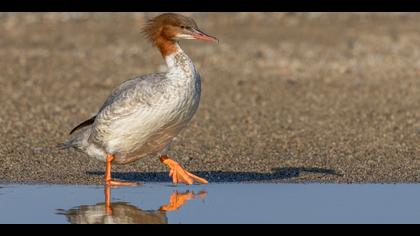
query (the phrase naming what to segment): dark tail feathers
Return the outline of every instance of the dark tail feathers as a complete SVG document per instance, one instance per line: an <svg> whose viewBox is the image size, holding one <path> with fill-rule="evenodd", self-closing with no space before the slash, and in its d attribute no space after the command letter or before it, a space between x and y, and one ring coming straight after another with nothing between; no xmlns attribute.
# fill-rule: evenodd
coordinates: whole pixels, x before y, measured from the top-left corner
<svg viewBox="0 0 420 236"><path fill-rule="evenodd" d="M72 147L72 144L68 142L64 142L66 143L61 143L56 145L56 148L62 150L68 149Z"/></svg>
<svg viewBox="0 0 420 236"><path fill-rule="evenodd" d="M76 131L77 130L90 125L93 124L96 118L96 116L93 117L83 122L74 128L70 133L70 135Z"/></svg>

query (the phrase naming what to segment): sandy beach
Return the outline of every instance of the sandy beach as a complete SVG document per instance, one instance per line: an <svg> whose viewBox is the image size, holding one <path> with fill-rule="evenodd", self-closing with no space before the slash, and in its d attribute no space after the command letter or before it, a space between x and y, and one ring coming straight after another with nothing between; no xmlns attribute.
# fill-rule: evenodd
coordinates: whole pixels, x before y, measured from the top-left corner
<svg viewBox="0 0 420 236"><path fill-rule="evenodd" d="M294 182L349 183L420 183L420 31L418 25L420 14L396 13L357 14L235 13L186 13L194 18L202 29L220 39L220 44L193 42L182 42L182 46L194 62L203 79L201 104L197 113L189 126L173 143L171 153L185 168L214 182ZM105 165L78 152L56 150L55 145L65 140L73 127L95 114L113 89L121 83L138 75L164 70L164 62L158 52L141 34L141 27L147 19L157 14L129 13L0 13L0 183L101 184ZM167 170L156 157L152 156L129 165L113 167L114 177L141 182L170 182Z"/></svg>

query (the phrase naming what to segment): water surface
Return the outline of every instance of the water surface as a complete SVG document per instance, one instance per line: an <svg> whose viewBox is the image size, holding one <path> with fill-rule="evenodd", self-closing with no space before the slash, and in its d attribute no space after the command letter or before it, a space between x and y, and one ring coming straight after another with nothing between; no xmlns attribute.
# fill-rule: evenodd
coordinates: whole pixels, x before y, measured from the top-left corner
<svg viewBox="0 0 420 236"><path fill-rule="evenodd" d="M160 223L164 224L195 223L420 223L420 185L346 185L324 184L218 184L187 186L172 186L168 184L160 183L156 184L147 184L137 187L122 187L105 190L103 186L44 185L3 185L0 189L0 223Z"/></svg>

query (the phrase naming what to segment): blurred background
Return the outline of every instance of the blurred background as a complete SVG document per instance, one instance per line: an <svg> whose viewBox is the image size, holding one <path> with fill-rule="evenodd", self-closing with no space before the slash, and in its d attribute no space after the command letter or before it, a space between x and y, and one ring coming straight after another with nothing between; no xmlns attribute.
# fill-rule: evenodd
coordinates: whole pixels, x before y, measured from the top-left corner
<svg viewBox="0 0 420 236"><path fill-rule="evenodd" d="M215 182L238 181L312 182L420 182L420 27L420 14L408 13L182 13L194 18L202 30L221 39L219 45L196 42L181 42L181 46L193 60L203 79L202 101L198 112L189 127L172 144L172 155L188 169L197 172ZM121 83L136 76L164 69L164 62L159 53L141 34L141 28L146 20L160 13L0 13L0 182L95 183L101 183L104 165L74 151L58 151L53 147L66 139L69 131L78 124L96 113L112 90ZM158 158L148 158L131 165L116 167L117 177L147 181L170 181Z"/></svg>

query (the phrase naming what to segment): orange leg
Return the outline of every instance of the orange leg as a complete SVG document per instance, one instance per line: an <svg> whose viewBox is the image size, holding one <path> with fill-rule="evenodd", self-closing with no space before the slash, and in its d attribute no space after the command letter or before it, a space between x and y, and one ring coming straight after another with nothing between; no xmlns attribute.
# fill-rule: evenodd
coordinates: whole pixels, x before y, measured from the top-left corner
<svg viewBox="0 0 420 236"><path fill-rule="evenodd" d="M172 177L173 181L174 184L183 183L190 185L191 185L195 182L198 182L202 184L208 184L208 181L193 174L192 174L184 169L176 162L172 160L167 156L161 156L160 159L161 162L166 165L170 168L170 177Z"/></svg>
<svg viewBox="0 0 420 236"><path fill-rule="evenodd" d="M105 181L106 185L109 186L136 186L139 184L135 183L129 182L124 182L112 180L111 175L111 170L112 162L114 159L115 158L111 155L108 155L107 157L106 164Z"/></svg>
<svg viewBox="0 0 420 236"><path fill-rule="evenodd" d="M110 201L111 195L111 186L106 186L105 189L104 194L105 192L105 200L106 214L108 215L112 215L113 211L111 205L111 199Z"/></svg>

